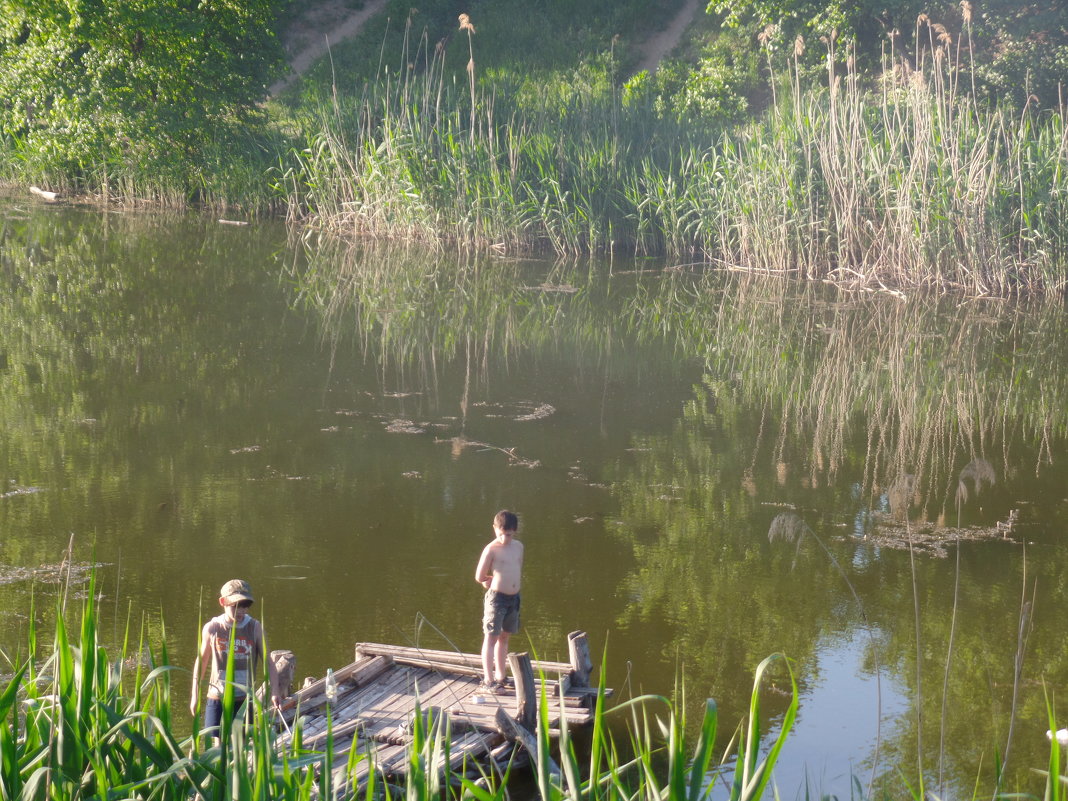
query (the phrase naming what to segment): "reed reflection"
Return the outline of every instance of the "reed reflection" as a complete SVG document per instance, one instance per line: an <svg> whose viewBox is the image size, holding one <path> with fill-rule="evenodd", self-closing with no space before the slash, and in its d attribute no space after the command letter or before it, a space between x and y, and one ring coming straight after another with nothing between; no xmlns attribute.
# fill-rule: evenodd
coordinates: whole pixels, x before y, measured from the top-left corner
<svg viewBox="0 0 1068 801"><path fill-rule="evenodd" d="M674 644L661 660L682 660L687 684L719 699L726 719L743 715L751 667L769 653L783 651L797 661L802 694L820 685L822 652L836 644L859 643L861 668L869 678L889 677L908 708L890 732L862 732L872 747L856 765L893 781L901 764L914 764L958 787L1011 754L1012 720L1042 721L1042 694L1020 684L1021 626L1037 625L1036 611L1023 612L1021 542L1044 538L1063 516L1052 497L1066 479L1057 459L1066 452L1065 374L1050 367L1064 362L1068 332L1062 306L846 293L830 287L599 264L552 266L475 259L452 265L417 259L378 260L368 248L340 259L345 269L317 276L326 335L334 339L355 331L389 370L415 364L430 382L457 363L484 383L504 380L510 360L536 360L567 353L574 367L608 364L623 380L664 364L696 365L701 373L666 434L634 427L626 447L589 471L611 491L618 508L604 524L607 535L631 553L634 566L622 580L615 630ZM1029 670L1068 678L1068 665L1059 653L1042 653ZM1057 559L1027 569L1050 588L1065 584ZM1015 771L1043 761L1041 749L1026 740L1012 755ZM958 586L951 561L928 558L962 553L953 545L967 539L986 539L967 552ZM995 736L979 743L967 733L978 714ZM1037 616L1052 626L1055 613L1048 600ZM786 706L772 691L766 701L772 711Z"/></svg>

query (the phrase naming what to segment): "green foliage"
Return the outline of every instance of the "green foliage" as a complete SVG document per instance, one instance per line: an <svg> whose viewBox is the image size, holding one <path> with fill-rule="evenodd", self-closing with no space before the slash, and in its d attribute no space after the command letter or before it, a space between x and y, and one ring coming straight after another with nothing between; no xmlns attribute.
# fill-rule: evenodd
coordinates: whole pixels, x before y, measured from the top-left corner
<svg viewBox="0 0 1068 801"><path fill-rule="evenodd" d="M196 163L219 146L230 147L257 118L254 105L264 97L267 84L282 66L282 51L271 27L281 4L278 0L209 0L193 3L182 0L50 0L0 0L0 129L4 145L30 173L53 173L77 185L106 190L127 176L154 176L155 183L186 194L196 190Z"/></svg>
<svg viewBox="0 0 1068 801"><path fill-rule="evenodd" d="M892 38L899 55L913 62L928 35L927 22L937 27L936 35L967 55L976 72L977 86L995 101L1010 101L1014 107L1022 106L1033 93L1041 107L1052 108L1065 101L1060 88L1068 74L1068 5L1052 0L1022 4L1013 0L992 0L988 2L948 2L944 0L756 0L711 0L706 8L729 28L737 28L749 34L753 48L773 52L791 49L797 36L807 42L807 63L818 66L826 54L825 48L812 46L818 41L834 38L854 45L854 55L867 73L880 71L880 56Z"/></svg>
<svg viewBox="0 0 1068 801"><path fill-rule="evenodd" d="M995 99L1009 99L1016 106L1024 105L1033 95L1039 107L1050 108L1068 105L1068 5L1052 0L1023 4L1009 0L994 0L990 3L978 4L975 29L976 67L978 81L989 96Z"/></svg>
<svg viewBox="0 0 1068 801"><path fill-rule="evenodd" d="M693 61L673 60L664 61L652 75L643 71L630 78L624 86L624 99L628 106L651 102L658 113L689 119L712 119L722 121L741 121L750 107L750 98L759 93L761 80L759 75L757 53L745 46L740 37L728 31L713 37L700 48Z"/></svg>
<svg viewBox="0 0 1068 801"><path fill-rule="evenodd" d="M741 27L753 33L771 26L777 28L785 41L791 42L796 35L829 35L833 32L855 37L866 44L875 44L879 34L897 28L904 30L910 28L917 15L930 5L922 0L890 0L886 3L875 0L711 0L707 7L708 13L720 15L727 27Z"/></svg>

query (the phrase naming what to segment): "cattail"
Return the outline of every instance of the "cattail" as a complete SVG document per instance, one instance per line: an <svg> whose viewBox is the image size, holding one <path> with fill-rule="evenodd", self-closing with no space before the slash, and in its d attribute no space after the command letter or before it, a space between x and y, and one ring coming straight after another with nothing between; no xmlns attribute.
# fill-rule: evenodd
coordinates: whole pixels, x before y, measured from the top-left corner
<svg viewBox="0 0 1068 801"><path fill-rule="evenodd" d="M758 34L757 38L759 43L766 47L773 37L776 31L776 26L773 24L769 24Z"/></svg>
<svg viewBox="0 0 1068 801"><path fill-rule="evenodd" d="M805 49L805 43L803 37L799 34L795 39L793 52L795 57L800 57L803 53Z"/></svg>
<svg viewBox="0 0 1068 801"><path fill-rule="evenodd" d="M928 23L929 19L928 15L922 12L917 18L916 23L918 27L923 24Z"/></svg>
<svg viewBox="0 0 1068 801"><path fill-rule="evenodd" d="M964 24L970 24L972 19L972 4L967 0L961 0L960 7Z"/></svg>
<svg viewBox="0 0 1068 801"><path fill-rule="evenodd" d="M463 31L464 30L470 31L470 33L476 33L475 28L471 22L469 16L464 13L459 15L459 30Z"/></svg>

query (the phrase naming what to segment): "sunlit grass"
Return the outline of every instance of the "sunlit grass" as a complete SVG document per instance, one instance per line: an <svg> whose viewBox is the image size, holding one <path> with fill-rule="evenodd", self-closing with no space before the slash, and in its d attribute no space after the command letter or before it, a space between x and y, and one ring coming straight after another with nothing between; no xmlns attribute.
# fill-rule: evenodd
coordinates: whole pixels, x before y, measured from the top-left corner
<svg viewBox="0 0 1068 801"><path fill-rule="evenodd" d="M479 91L449 81L440 56L424 46L417 69L371 82L360 99L331 99L306 126L308 141L278 183L292 212L305 221L351 237L402 238L511 252L632 253L701 260L709 265L874 286L950 286L976 295L1064 289L1068 251L1068 130L1064 115L985 107L962 89L961 54L933 38L915 70L895 54L888 55L881 80L870 86L852 68L852 59L831 51L824 85L807 85L795 64L789 89L761 120L724 132L711 120L672 118L643 102L627 103L611 88L572 96L564 105L537 105L503 80L484 80Z"/></svg>

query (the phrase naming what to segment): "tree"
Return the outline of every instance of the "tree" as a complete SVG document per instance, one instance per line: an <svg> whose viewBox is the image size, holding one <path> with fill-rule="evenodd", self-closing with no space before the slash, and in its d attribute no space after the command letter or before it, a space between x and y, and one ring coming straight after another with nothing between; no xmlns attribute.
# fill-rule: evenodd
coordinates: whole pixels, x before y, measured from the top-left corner
<svg viewBox="0 0 1068 801"><path fill-rule="evenodd" d="M1062 101L1062 84L1068 77L1068 5L1059 0L937 0L710 0L706 12L719 16L725 26L740 28L755 34L762 32L761 43L772 50L776 44L792 42L797 35L810 39L835 33L854 42L859 63L870 70L878 67L886 36L898 33L899 56L915 49L914 35L920 32L923 41L929 37L928 24L938 29L936 36L948 36L955 46L959 38L964 38L965 69L974 66L978 88L989 96L1021 105L1033 94L1044 107L1053 107ZM819 59L826 53L821 47L809 47L808 58Z"/></svg>
<svg viewBox="0 0 1068 801"><path fill-rule="evenodd" d="M195 159L203 145L225 128L243 125L266 94L266 85L281 69L283 54L272 27L281 0L0 0L0 130L11 147L74 176L94 166L156 168L164 160Z"/></svg>

